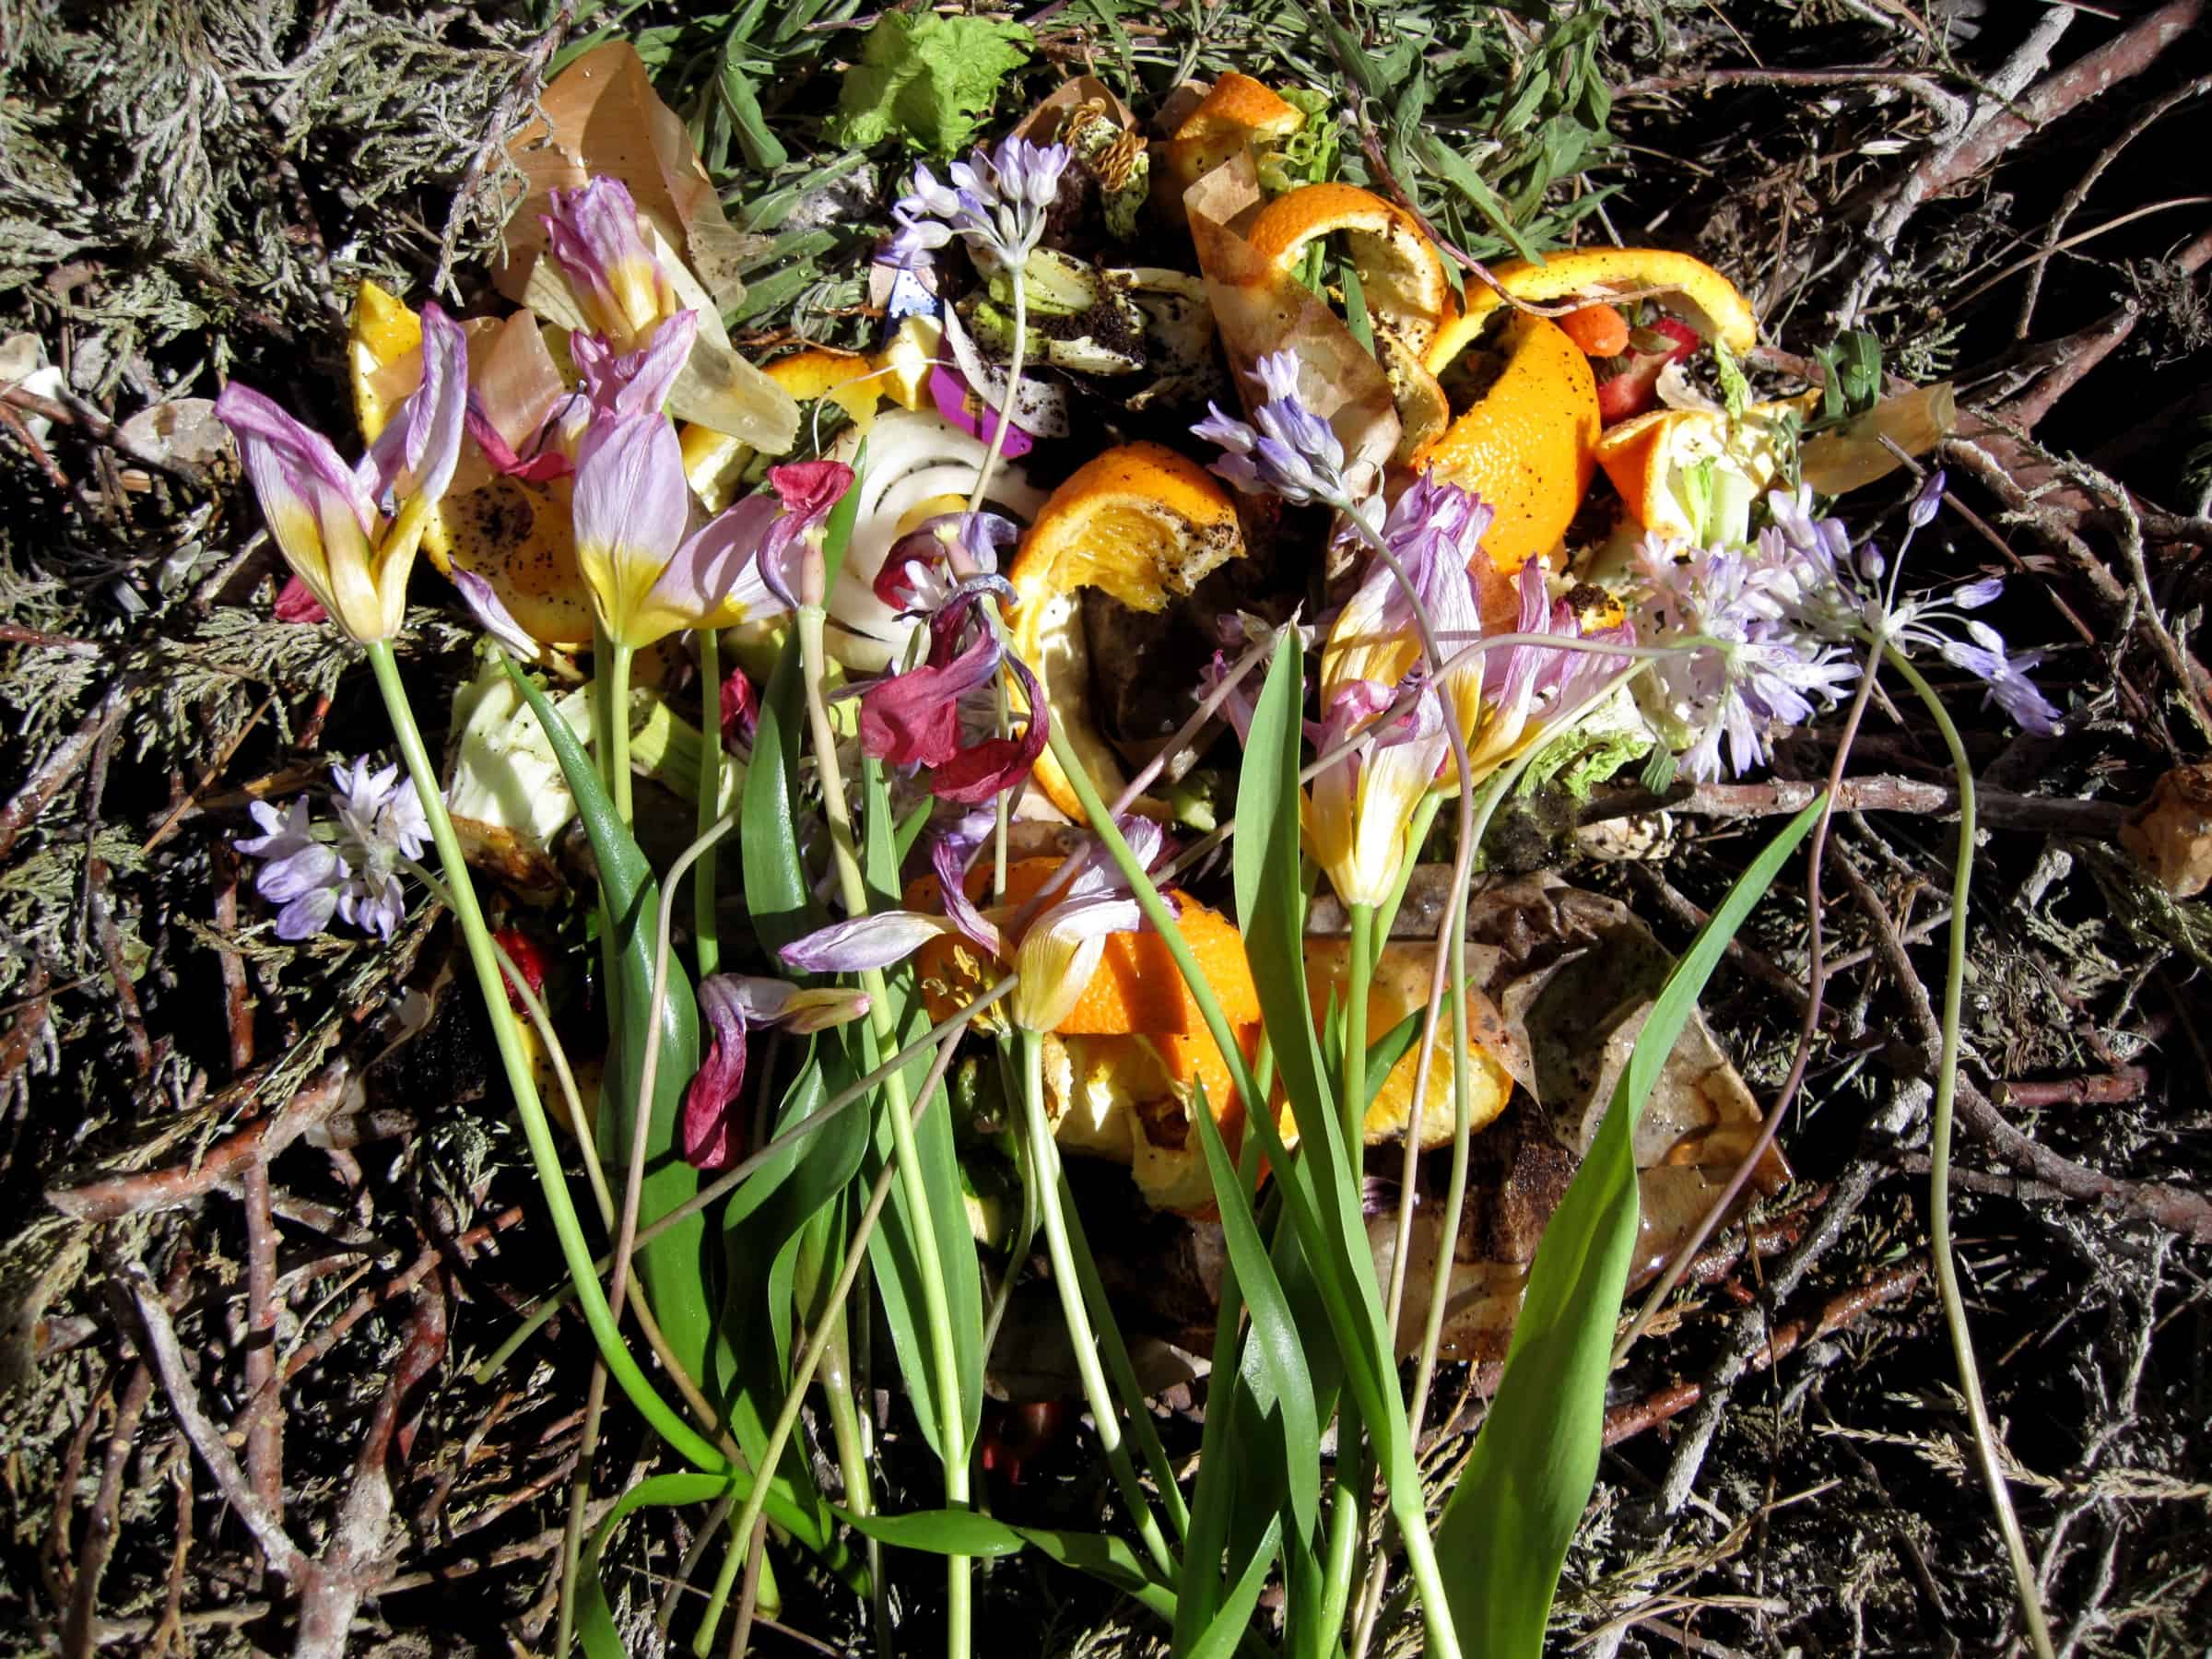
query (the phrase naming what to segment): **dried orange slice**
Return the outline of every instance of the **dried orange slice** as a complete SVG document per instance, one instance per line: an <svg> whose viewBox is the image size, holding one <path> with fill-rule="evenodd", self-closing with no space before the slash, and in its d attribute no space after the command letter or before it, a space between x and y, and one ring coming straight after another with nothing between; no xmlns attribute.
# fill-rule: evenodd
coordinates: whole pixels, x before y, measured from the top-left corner
<svg viewBox="0 0 2212 1659"><path fill-rule="evenodd" d="M1558 547L1594 476L1600 427L1594 376L1588 359L1558 325L1541 317L1517 312L1506 319L1487 361L1496 371L1471 405L1453 418L1441 438L1415 453L1411 462L1470 490L1492 508L1495 515L1482 543L1499 571L1510 574ZM1457 382L1448 359L1441 375L1448 396Z"/></svg>
<svg viewBox="0 0 2212 1659"><path fill-rule="evenodd" d="M1098 968L1076 1005L1044 1043L1045 1090L1059 1146L1128 1164L1148 1204L1183 1213L1202 1213L1212 1206L1212 1188L1189 1116L1201 1096L1233 1148L1241 1142L1242 1107L1232 1075L1161 937L1146 932L1110 935ZM1176 891L1181 930L1246 1056L1256 1052L1261 1010L1241 935L1226 916ZM914 959L917 980L932 1019L948 1018L1002 971L963 938L946 934L927 941ZM1010 865L1003 900L987 913L1003 925L1037 895L1064 861L1053 855L1021 859ZM941 903L936 879L930 876L907 884L907 907L934 912ZM966 879L971 895L981 903L988 885L988 868L979 863Z"/></svg>
<svg viewBox="0 0 2212 1659"><path fill-rule="evenodd" d="M423 551L442 573L455 565L485 577L525 631L548 645L578 645L592 639L593 607L573 553L570 482L566 478L541 485L490 473L469 447L450 490L424 531ZM347 355L356 415L364 441L373 441L403 398L419 383L420 322L416 313L377 283L364 281L359 291Z"/></svg>
<svg viewBox="0 0 2212 1659"><path fill-rule="evenodd" d="M1224 561L1245 551L1235 505L1219 481L1194 462L1158 444L1142 442L1110 449L1077 470L1053 491L1026 532L1007 574L1015 592L1009 620L1012 648L1039 677L1052 720L1065 733L1101 794L1111 801L1125 782L1119 757L1097 729L1090 712L1089 653L1081 610L1080 591L1091 587L1131 608L1157 615L1171 598L1184 596ZM1081 803L1051 750L1038 760L1034 780L1055 806L1074 819L1082 818Z"/></svg>
<svg viewBox="0 0 2212 1659"><path fill-rule="evenodd" d="M1385 945L1370 982L1367 1030L1371 1042L1409 1017L1425 1013L1429 996L1433 947L1427 943L1395 942ZM1500 1016L1486 995L1471 988L1467 994L1470 1117L1474 1129L1482 1129L1504 1110L1514 1084L1512 1072L1493 1050L1507 1041ZM1449 1142L1454 1135L1453 1074L1449 1006L1441 1008L1439 1039L1430 1062L1419 1113L1420 1145L1425 1148ZM1395 1062L1368 1108L1363 1136L1370 1145L1403 1136L1413 1118L1414 1078L1419 1055L1418 1042ZM1348 971L1349 941L1316 937L1305 943L1310 994L1318 1019L1333 996L1342 1004Z"/></svg>
<svg viewBox="0 0 2212 1659"><path fill-rule="evenodd" d="M1659 303L1680 313L1709 339L1720 338L1740 358L1758 344L1756 320L1746 298L1720 272L1686 254L1653 249L1594 248L1554 253L1540 263L1512 261L1490 267L1492 277L1514 299L1543 305L1577 296L1594 301L1622 293L1660 289ZM1439 374L1505 301L1488 285L1471 280L1466 287L1461 316L1431 343L1429 366Z"/></svg>
<svg viewBox="0 0 2212 1659"><path fill-rule="evenodd" d="M1410 214L1372 193L1340 182L1305 185L1271 200L1252 221L1245 237L1255 253L1287 273L1298 265L1312 242L1332 234L1343 234L1371 318L1393 330L1414 352L1425 351L1454 312L1455 303L1441 255Z"/></svg>
<svg viewBox="0 0 2212 1659"><path fill-rule="evenodd" d="M1251 144L1286 137L1304 124L1304 113L1259 82L1234 71L1223 75L1164 144L1157 145L1150 174L1153 207L1176 226L1186 222L1182 195L1191 184Z"/></svg>

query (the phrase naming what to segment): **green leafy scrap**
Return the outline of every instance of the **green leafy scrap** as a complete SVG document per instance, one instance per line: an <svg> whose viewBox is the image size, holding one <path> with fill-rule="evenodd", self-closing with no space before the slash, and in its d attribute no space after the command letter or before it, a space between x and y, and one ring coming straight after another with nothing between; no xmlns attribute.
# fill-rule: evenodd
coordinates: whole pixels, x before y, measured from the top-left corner
<svg viewBox="0 0 2212 1659"><path fill-rule="evenodd" d="M840 142L855 148L872 147L896 133L914 150L947 156L969 146L976 137L1006 78L1029 62L1034 41L1029 30L1019 25L981 18L924 13L917 17L887 12L867 30L861 61L844 73L835 132Z"/></svg>

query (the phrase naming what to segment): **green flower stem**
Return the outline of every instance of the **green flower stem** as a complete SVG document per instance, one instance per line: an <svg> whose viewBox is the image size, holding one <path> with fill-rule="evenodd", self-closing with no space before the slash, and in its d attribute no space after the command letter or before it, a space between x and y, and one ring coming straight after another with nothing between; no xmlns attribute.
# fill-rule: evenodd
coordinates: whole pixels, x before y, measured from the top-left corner
<svg viewBox="0 0 2212 1659"><path fill-rule="evenodd" d="M1179 1571L1140 1484L1121 1430L1119 1416L1100 1361L1099 1340L1091 1327L1069 1241L1063 1206L1065 1178L1045 1110L1041 1035L1026 1030L1018 1033L1022 1070L1025 1121L1030 1141L1033 1180L1037 1182L1049 1257L1084 1394L1126 1509L1156 1566L1167 1580L1175 1580Z"/></svg>
<svg viewBox="0 0 2212 1659"><path fill-rule="evenodd" d="M521 1001L553 1068L572 1124L577 1125L574 1139L604 1227L611 1238L616 1228L616 1211L593 1140L583 1128L589 1120L571 1066L542 999L530 986L495 935L490 941L512 995ZM641 1290L634 1290L629 1310L647 1342L701 1428L711 1432L716 1428L716 1415L691 1377L671 1351ZM433 873L409 859L402 863L447 910L455 909L450 888ZM612 1265L609 1255L594 1261L594 1273L605 1274ZM648 1231L640 1234L641 1245L658 1234ZM661 1227L674 1225L681 1217L664 1218ZM480 1382L499 1366L488 1361ZM525 1332L536 1330L542 1322L526 1325ZM566 1305L566 1290L554 1305Z"/></svg>
<svg viewBox="0 0 2212 1659"><path fill-rule="evenodd" d="M1009 974L978 998L833 1097L806 1119L785 1130L683 1203L639 1230L634 1247L644 1250L665 1232L720 1201L757 1171L804 1137L821 1129L838 1114L867 1098L891 1076L903 1072L916 1058L959 1030L1010 994L1018 981ZM471 1374L479 1382L486 1382L574 1295L573 1286L561 1286L548 1292L539 1304ZM602 1176L594 1176L610 1237L614 1229L614 1211ZM612 1253L592 1262L594 1276L607 1272L612 1266ZM595 1155L583 1141L588 1169L596 1169Z"/></svg>
<svg viewBox="0 0 2212 1659"><path fill-rule="evenodd" d="M1358 1159L1364 1145L1369 996L1375 959L1375 906L1360 902L1348 907L1350 939L1343 1022L1343 1098L1339 1104L1347 1154ZM1415 1116L1418 1121L1419 1108L1417 1099Z"/></svg>
<svg viewBox="0 0 2212 1659"><path fill-rule="evenodd" d="M696 823L697 832L703 837L716 819L721 793L723 749L720 700L721 684L719 634L713 627L697 629L701 692L701 736ZM721 957L718 932L718 856L712 844L701 852L693 877L695 957L700 980L718 972Z"/></svg>
<svg viewBox="0 0 2212 1659"><path fill-rule="evenodd" d="M867 1205L853 1230L838 1279L799 1359L782 1405L762 1449L761 1468L771 1472L780 1463L795 1426L809 1385L828 1347L832 1330L842 1330L841 1312L858 1276L895 1176L906 1181L906 1154L895 1145L891 1161L878 1173ZM922 1104L911 1113L900 1100L899 1117L905 1124L903 1141L910 1151L912 1144L912 1116L925 1109L950 1064L959 1036L956 1033L945 1037L918 1098ZM770 1482L757 1479L738 1519L735 1535L747 1538L761 1515ZM951 1557L959 1566L958 1584L966 1599L968 1557ZM703 1653L712 1640L712 1627L702 1622L697 1651ZM959 1631L959 1652L967 1651L967 1630ZM947 1458L947 1482L950 1486L951 1460ZM965 1455L959 1460L965 1475Z"/></svg>
<svg viewBox="0 0 2212 1659"><path fill-rule="evenodd" d="M413 716L389 641L371 641L365 649L449 881L454 910L559 1244L585 1317L612 1375L652 1428L680 1455L705 1472L726 1473L728 1461L661 1398L625 1344L598 1282L555 1143L505 991L496 956L433 766Z"/></svg>
<svg viewBox="0 0 2212 1659"><path fill-rule="evenodd" d="M1338 1477L1331 1492L1330 1515L1323 1569L1324 1596L1318 1623L1324 1642L1343 1630L1351 1589L1356 1574L1356 1557L1365 1532L1367 1496L1373 1488L1374 1465L1371 1443L1363 1439L1356 1447L1342 1443L1349 1427L1339 1421Z"/></svg>
<svg viewBox="0 0 2212 1659"><path fill-rule="evenodd" d="M609 653L604 698L608 745L605 765L608 785L618 815L626 826L634 818L631 769L629 759L630 729L629 689L634 649L618 642ZM708 797L701 809L706 811L713 797Z"/></svg>
<svg viewBox="0 0 2212 1659"><path fill-rule="evenodd" d="M941 1447L948 1508L966 1508L970 1499L970 1474L961 1388L947 1293L902 1073L885 1077L881 1089L893 1142L893 1155L912 1230L939 1399L938 1443ZM845 909L853 917L866 914L870 904L857 853L832 729L822 697L825 612L820 605L802 605L796 613L809 724L819 774L835 867ZM972 1603L969 1557L947 1556L947 1653L955 1659L965 1659L971 1646ZM882 971L872 969L859 976L870 1001L869 1023L884 1051L895 1047L897 1035Z"/></svg>
<svg viewBox="0 0 2212 1659"><path fill-rule="evenodd" d="M1944 738L1956 775L1959 809L1938 1059L1931 1124L1929 1208L1932 1254L1941 1300L1983 1477L2005 1543L2030 1644L2040 1659L2051 1659L2053 1650L2032 1566L2012 1501L1983 1391L1951 1243L1948 1193L1966 959L1969 902L1976 830L1976 794L1972 768L1959 734L1936 691L1905 654L1885 641L1886 658L1920 698Z"/></svg>
<svg viewBox="0 0 2212 1659"><path fill-rule="evenodd" d="M1147 1395L1137 1377L1101 1279L1064 1171L1061 1175L1061 1199L1072 1258L1083 1297L1104 1315L1098 1328L1107 1367L1126 1407L1134 1439L1153 1477L1178 1544L1188 1538L1190 1515L1164 1446L1146 1405Z"/></svg>
<svg viewBox="0 0 2212 1659"><path fill-rule="evenodd" d="M989 442L966 509L972 515L982 510L990 483L1002 457L1006 435L1013 406L1019 395L1020 377L1025 363L1027 303L1025 265L1016 262L1011 270L1012 337L1006 394L997 413ZM1011 791L1002 791L994 799L993 895L1004 894L1008 867L1008 833ZM1004 671L997 677L998 728L1004 736L1011 718ZM991 607L995 628L995 608Z"/></svg>
<svg viewBox="0 0 2212 1659"><path fill-rule="evenodd" d="M1026 332L1027 304L1025 265L1016 263L1010 268L1012 320L1012 344L1009 356L1006 397L997 415L985 453L966 509L971 514L981 510L1002 455L1012 407L1018 395L1021 373L1026 364Z"/></svg>
<svg viewBox="0 0 2212 1659"><path fill-rule="evenodd" d="M1127 882L1143 913L1167 946L1228 1066L1240 1096L1248 1101L1261 1099L1241 1049L1174 916L1109 814L1083 762L1056 725L1049 737L1053 749L1077 793L1088 820ZM1371 1422L1413 1579L1421 1599L1430 1654L1435 1659L1457 1659L1461 1652L1428 1525L1418 1471L1411 1457L1410 1437L1401 1418L1395 1424ZM1268 1156L1277 1168L1288 1168L1288 1156L1268 1113L1249 1111L1248 1123L1259 1128ZM1320 1222L1293 1182L1281 1185L1305 1235L1319 1239ZM1387 1413L1389 1401L1371 1402Z"/></svg>

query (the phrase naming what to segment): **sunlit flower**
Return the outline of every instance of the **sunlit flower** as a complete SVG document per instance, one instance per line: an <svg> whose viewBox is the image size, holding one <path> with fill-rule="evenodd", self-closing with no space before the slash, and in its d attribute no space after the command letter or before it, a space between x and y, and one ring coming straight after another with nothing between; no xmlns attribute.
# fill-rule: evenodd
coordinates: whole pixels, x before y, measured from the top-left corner
<svg viewBox="0 0 2212 1659"><path fill-rule="evenodd" d="M360 642L389 640L404 622L406 581L430 514L446 492L458 455L466 404L466 353L462 329L433 303L422 312L422 381L397 410L359 466L347 469L327 439L293 418L264 395L234 382L218 397L215 410L237 439L245 469L278 547L294 571L341 629Z"/></svg>
<svg viewBox="0 0 2212 1659"><path fill-rule="evenodd" d="M415 789L394 764L373 771L365 758L333 763L335 829L316 828L306 798L299 798L282 814L266 803L253 802L249 809L264 834L236 842L239 851L264 861L254 881L257 893L282 907L274 928L278 937L296 942L323 931L335 916L389 939L405 915L405 895L398 876L401 862L419 860L430 831Z"/></svg>
<svg viewBox="0 0 2212 1659"><path fill-rule="evenodd" d="M1477 780L1558 733L1559 722L1583 712L1610 677L1627 665L1628 658L1607 653L1561 649L1531 641L1491 651L1481 660L1479 717L1464 730L1471 769ZM1571 605L1552 599L1542 567L1533 560L1524 567L1517 581L1520 607L1514 631L1519 634L1630 645L1636 635L1629 623L1586 634Z"/></svg>
<svg viewBox="0 0 2212 1659"><path fill-rule="evenodd" d="M1423 653L1414 600L1427 616L1442 655L1481 636L1481 610L1469 569L1475 559L1485 558L1479 541L1493 517L1491 509L1466 491L1424 472L1402 493L1386 516L1380 535L1399 568L1379 556L1371 558L1365 576L1332 626L1322 657L1322 693L1324 711L1339 688L1360 680L1395 687L1419 663ZM1446 671L1439 687L1470 740L1481 712L1483 667L1477 660Z"/></svg>
<svg viewBox="0 0 2212 1659"><path fill-rule="evenodd" d="M928 263L934 253L958 237L987 261L1011 267L1020 265L1040 242L1070 156L1065 145L1039 146L1018 136L1007 136L991 152L978 147L969 160L951 163L947 182L940 182L925 164L917 164L910 182L910 194L893 204L892 217L897 229L883 256L886 262L906 270Z"/></svg>
<svg viewBox="0 0 2212 1659"><path fill-rule="evenodd" d="M698 320L696 312L685 309L671 315L654 330L648 344L620 354L605 337L594 335L571 335L569 348L592 415L623 417L659 413L665 405L697 335Z"/></svg>
<svg viewBox="0 0 2212 1659"><path fill-rule="evenodd" d="M1682 750L1682 771L1692 779L1711 782L1728 769L1739 774L1768 760L1774 731L1801 724L1840 700L1860 671L1851 653L1805 620L1806 604L1821 603L1831 589L1815 581L1799 598L1803 570L1787 569L1750 548L1698 549L1652 535L1640 545L1637 557L1647 592L1639 612L1648 644L1682 644L1685 649L1658 659L1646 693L1665 737Z"/></svg>
<svg viewBox="0 0 2212 1659"><path fill-rule="evenodd" d="M1368 747L1345 755L1318 772L1311 783L1306 827L1311 851L1346 905L1377 905L1395 889L1397 872L1414 853L1410 830L1418 806L1451 758L1443 704L1436 688L1416 677L1411 712L1392 716ZM1375 725L1395 700L1394 688L1369 679L1343 682L1324 702L1315 744L1324 756Z"/></svg>
<svg viewBox="0 0 2212 1659"><path fill-rule="evenodd" d="M548 249L594 332L604 336L618 351L628 353L646 343L661 324L682 309L679 298L641 231L639 214L628 189L615 178L593 177L582 188L552 191L548 212L540 218L548 234Z"/></svg>
<svg viewBox="0 0 2212 1659"><path fill-rule="evenodd" d="M896 540L889 548L872 585L876 596L900 616L927 618L954 603L963 593L973 591L972 579L997 575L1000 552L1018 541L1019 527L1006 515L987 511L950 512L933 516Z"/></svg>
<svg viewBox="0 0 2212 1659"><path fill-rule="evenodd" d="M687 1161L704 1171L720 1171L736 1162L743 1147L735 1108L746 1073L748 1031L774 1026L806 1035L865 1016L871 1000L861 992L843 988L804 989L782 980L741 975L712 975L700 982L698 1002L708 1029L708 1048L700 1069L687 1088L680 1125L679 1148Z"/></svg>
<svg viewBox="0 0 2212 1659"><path fill-rule="evenodd" d="M1684 652L1661 660L1653 683L1658 718L1683 750L1683 771L1702 781L1765 762L1775 732L1803 724L1841 698L1859 672L1852 647L1880 641L1908 654L1933 653L1985 681L1994 700L2024 729L2041 734L2054 730L2059 712L2027 678L2037 655L2010 656L1997 631L1970 614L1994 601L2002 584L1994 578L1967 583L1945 594L1898 595L1898 581L1914 534L1933 520L1945 486L1942 473L1933 474L1908 509L1908 530L1892 560L1871 544L1854 553L1840 522L1814 515L1809 489L1769 493L1768 525L1751 545L1708 549L1648 537L1637 553L1645 593L1641 605L1651 643L1685 642Z"/></svg>
<svg viewBox="0 0 2212 1659"><path fill-rule="evenodd" d="M605 372L593 394L603 405L579 448L573 513L578 560L603 626L616 644L640 648L679 629L779 614L792 605L783 563L802 539L816 533L852 478L851 469L833 462L805 463L770 469L774 494L749 496L688 535L689 497L680 446L672 424L653 402L656 375L667 362L651 348L638 355L627 379L612 359L598 359L594 372Z"/></svg>
<svg viewBox="0 0 2212 1659"><path fill-rule="evenodd" d="M928 787L941 799L975 806L1023 782L1049 739L1049 719L1041 686L1029 667L1006 649L995 633L977 614L983 584L1006 585L1000 577L968 577L956 596L930 618L929 653L922 665L876 679L860 693L860 736L866 754L892 764L929 768ZM1002 671L1012 676L1028 712L1019 735L996 735L996 697L991 690ZM970 735L963 713L971 713L989 735ZM980 697L987 706L963 708Z"/></svg>

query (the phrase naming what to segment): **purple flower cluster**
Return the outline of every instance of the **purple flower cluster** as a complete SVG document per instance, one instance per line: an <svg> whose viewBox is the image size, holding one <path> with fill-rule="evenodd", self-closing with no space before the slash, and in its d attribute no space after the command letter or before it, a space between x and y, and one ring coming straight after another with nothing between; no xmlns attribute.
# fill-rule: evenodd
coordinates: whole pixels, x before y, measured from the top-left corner
<svg viewBox="0 0 2212 1659"><path fill-rule="evenodd" d="M1054 204L1071 154L1065 145L1041 146L1010 135L991 151L977 147L971 160L951 163L947 182L940 182L926 165L916 164L908 194L891 209L897 229L883 256L886 262L903 270L927 265L935 252L958 238L1006 267L1019 266L1041 240L1049 209Z"/></svg>
<svg viewBox="0 0 2212 1659"><path fill-rule="evenodd" d="M1194 435L1220 445L1227 453L1211 469L1246 494L1272 493L1294 504L1322 503L1350 510L1353 494L1344 476L1345 453L1333 429L1308 408L1298 394L1300 360L1295 351L1287 349L1260 357L1254 369L1266 395L1249 423L1234 418L1211 403L1208 417L1193 427Z"/></svg>
<svg viewBox="0 0 2212 1659"><path fill-rule="evenodd" d="M239 851L264 861L254 881L258 894L281 907L274 929L279 938L297 943L322 932L335 916L388 940L405 915L405 896L397 875L400 862L419 860L430 832L413 783L403 780L395 764L372 772L366 758L333 764L335 830L317 830L306 798L296 799L286 812L257 801L249 809L265 834L236 842Z"/></svg>
<svg viewBox="0 0 2212 1659"><path fill-rule="evenodd" d="M1945 484L1937 472L1913 500L1895 561L1871 545L1855 552L1841 524L1813 514L1810 488L1769 493L1768 525L1749 546L1699 549L1648 536L1639 549L1645 639L1654 644L1682 641L1685 650L1658 663L1657 677L1671 735L1686 741L1682 769L1694 779L1713 780L1726 769L1740 773L1767 759L1775 730L1802 724L1840 699L1860 672L1850 646L1879 642L1907 654L1932 653L1985 681L1994 700L2024 729L2043 735L2055 729L2059 712L2027 678L2039 655L2010 656L1997 630L1968 614L1990 604L2002 588L1995 578L1971 582L1943 595L1898 596L1898 580L1913 535L1932 521Z"/></svg>

